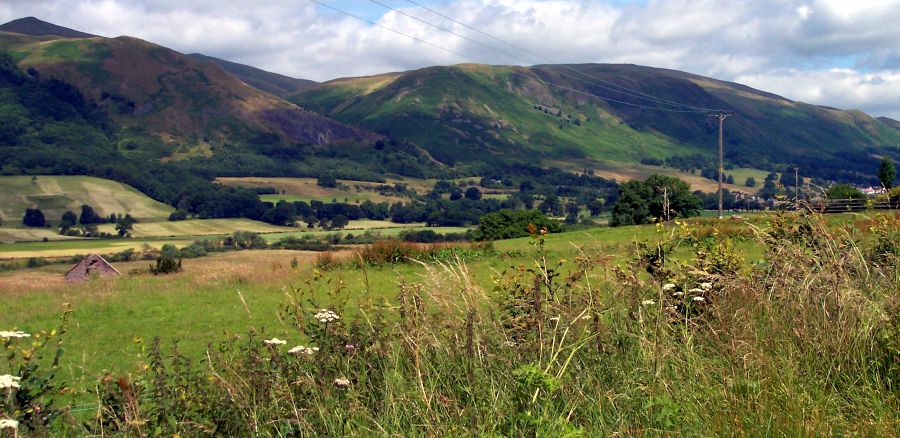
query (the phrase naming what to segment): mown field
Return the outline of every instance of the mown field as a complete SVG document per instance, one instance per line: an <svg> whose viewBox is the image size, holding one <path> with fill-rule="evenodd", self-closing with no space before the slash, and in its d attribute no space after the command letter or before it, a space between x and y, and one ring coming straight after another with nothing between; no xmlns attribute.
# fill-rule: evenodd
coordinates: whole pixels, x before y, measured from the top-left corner
<svg viewBox="0 0 900 438"><path fill-rule="evenodd" d="M23 214L27 208L40 208L49 222L57 223L65 211L72 211L78 214L82 204L90 204L100 216L129 213L138 220L165 220L174 209L168 205L155 201L131 187L109 180L83 176L0 176L0 219L6 228L20 225Z"/></svg>
<svg viewBox="0 0 900 438"><path fill-rule="evenodd" d="M263 201L274 202L280 200L293 201L308 201L359 203L367 200L378 203L383 202L395 202L408 200L407 197L391 195L386 196L377 192L376 188L383 185L403 184L420 194L424 194L431 190L437 180L407 177L399 178L386 178L384 183L348 180L337 180L341 187L331 188L318 186L316 178L225 177L219 177L215 181L224 185L251 188L274 188L280 193L276 194L266 194L259 196ZM459 178L450 181L477 184L480 178Z"/></svg>

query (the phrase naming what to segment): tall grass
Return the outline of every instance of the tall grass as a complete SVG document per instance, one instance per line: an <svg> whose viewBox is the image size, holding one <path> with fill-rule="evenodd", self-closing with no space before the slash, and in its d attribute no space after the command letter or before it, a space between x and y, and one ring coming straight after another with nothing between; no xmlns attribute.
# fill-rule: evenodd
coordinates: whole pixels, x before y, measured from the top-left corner
<svg viewBox="0 0 900 438"><path fill-rule="evenodd" d="M343 282L330 283L317 276L288 293L279 317L297 332L285 345L258 332L228 337L209 347L204 357L191 357L152 346L146 371L130 376L110 376L98 384L99 409L77 430L102 435L217 435L221 436L408 435L586 436L631 435L841 435L892 436L900 429L900 220L886 216L857 226L834 227L814 216L780 216L747 235L765 249L764 261L748 267L728 235L693 231L689 225L658 229L661 238L635 246L632 261L622 266L604 254L583 252L570 260L549 260L542 235L533 235L534 262L497 273L492 291L476 286L462 259L431 262L418 282L400 282L394 300L365 299L368 291L347 290ZM350 295L364 296L350 309Z"/></svg>

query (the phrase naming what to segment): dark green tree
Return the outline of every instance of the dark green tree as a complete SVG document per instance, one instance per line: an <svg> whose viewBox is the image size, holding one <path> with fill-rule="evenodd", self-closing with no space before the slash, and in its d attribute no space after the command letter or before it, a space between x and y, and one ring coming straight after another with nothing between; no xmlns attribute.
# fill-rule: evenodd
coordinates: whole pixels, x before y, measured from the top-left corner
<svg viewBox="0 0 900 438"><path fill-rule="evenodd" d="M557 232L561 229L559 223L550 219L541 212L534 210L513 211L509 210L502 210L484 215L479 220L479 225L474 234L475 240L498 240L529 236L529 225L533 225L536 230L545 228L550 232Z"/></svg>
<svg viewBox="0 0 900 438"><path fill-rule="evenodd" d="M896 178L896 169L893 163L889 158L885 156L881 160L879 167L877 171L877 175L882 186L889 190L891 189Z"/></svg>
<svg viewBox="0 0 900 438"><path fill-rule="evenodd" d="M546 197L538 206L538 208L541 212L555 216L560 216L563 211L563 206L558 196L551 194Z"/></svg>
<svg viewBox="0 0 900 438"><path fill-rule="evenodd" d="M635 180L626 182L620 186L620 195L613 207L612 216L610 223L611 226L618 226L633 225L647 223L650 217L649 200L652 196L652 191L650 187L642 181Z"/></svg>
<svg viewBox="0 0 900 438"><path fill-rule="evenodd" d="M32 227L43 227L46 225L46 221L45 217L40 209L36 208L27 208L22 221L25 226Z"/></svg>
<svg viewBox="0 0 900 438"><path fill-rule="evenodd" d="M348 225L349 221L347 217L341 214L337 214L331 221L331 229L342 229Z"/></svg>
<svg viewBox="0 0 900 438"><path fill-rule="evenodd" d="M77 225L78 219L74 212L66 211L62 216L60 222L60 228L63 233L72 227Z"/></svg>
<svg viewBox="0 0 900 438"><path fill-rule="evenodd" d="M119 215L116 219L116 223L115 228L119 237L130 237L133 229L133 225L137 222L129 213L124 216Z"/></svg>
<svg viewBox="0 0 900 438"><path fill-rule="evenodd" d="M327 188L336 188L338 184L337 185L337 180L334 172L328 172L318 177L317 181L317 185Z"/></svg>
<svg viewBox="0 0 900 438"><path fill-rule="evenodd" d="M677 178L663 175L653 174L645 181L651 190L651 197L648 201L649 210L652 218L669 220L675 217L685 217L698 216L702 207L700 199L691 192L689 184ZM665 217L666 202L668 202L668 209L669 217Z"/></svg>
<svg viewBox="0 0 900 438"><path fill-rule="evenodd" d="M478 200L482 198L482 192L476 187L469 187L465 192L465 198L467 199L474 200Z"/></svg>
<svg viewBox="0 0 900 438"><path fill-rule="evenodd" d="M591 216L597 216L601 214L605 205L605 199L598 198L593 200L588 203L587 208L589 209Z"/></svg>
<svg viewBox="0 0 900 438"><path fill-rule="evenodd" d="M613 209L613 216L610 222L611 226L633 225L647 223L652 220L669 219L676 217L688 217L698 215L701 207L701 200L690 192L690 186L685 182L677 178L656 174L651 176L645 181L630 181L620 186L620 195ZM665 216L668 208L668 217Z"/></svg>
<svg viewBox="0 0 900 438"><path fill-rule="evenodd" d="M81 206L81 213L79 217L79 224L84 225L95 224L103 222L103 218L100 217L90 205L85 204Z"/></svg>
<svg viewBox="0 0 900 438"><path fill-rule="evenodd" d="M746 179L745 184L746 187L751 187L751 188L756 186L756 182L755 178L751 176Z"/></svg>

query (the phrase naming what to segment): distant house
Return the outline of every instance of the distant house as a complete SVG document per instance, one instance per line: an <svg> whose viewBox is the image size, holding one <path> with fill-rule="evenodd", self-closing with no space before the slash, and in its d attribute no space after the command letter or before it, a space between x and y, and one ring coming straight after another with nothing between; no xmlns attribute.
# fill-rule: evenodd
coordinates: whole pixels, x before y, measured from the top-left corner
<svg viewBox="0 0 900 438"><path fill-rule="evenodd" d="M866 187L861 189L861 190L865 195L870 196L874 196L887 193L887 191L882 187Z"/></svg>
<svg viewBox="0 0 900 438"><path fill-rule="evenodd" d="M117 270L98 254L90 254L75 265L64 275L67 282L76 282L88 280L94 276L98 276L102 278L111 277L120 275L119 271Z"/></svg>

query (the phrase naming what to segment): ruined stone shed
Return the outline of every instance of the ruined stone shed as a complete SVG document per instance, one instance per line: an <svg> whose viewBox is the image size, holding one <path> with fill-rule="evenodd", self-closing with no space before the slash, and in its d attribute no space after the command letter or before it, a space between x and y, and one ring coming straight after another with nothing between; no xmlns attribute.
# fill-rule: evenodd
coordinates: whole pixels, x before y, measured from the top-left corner
<svg viewBox="0 0 900 438"><path fill-rule="evenodd" d="M90 254L76 264L64 275L67 282L77 282L89 280L94 276L105 278L119 276L119 271L98 254Z"/></svg>

